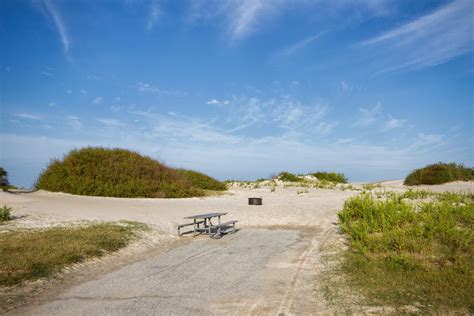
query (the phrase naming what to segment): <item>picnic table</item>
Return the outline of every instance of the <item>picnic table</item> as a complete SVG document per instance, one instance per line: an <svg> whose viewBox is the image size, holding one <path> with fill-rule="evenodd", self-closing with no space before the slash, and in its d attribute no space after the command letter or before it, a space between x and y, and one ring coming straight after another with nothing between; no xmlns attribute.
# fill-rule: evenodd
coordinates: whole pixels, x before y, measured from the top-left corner
<svg viewBox="0 0 474 316"><path fill-rule="evenodd" d="M202 233L207 233L210 237L221 238L223 231L223 229L232 225L234 234L235 232L235 224L238 220L233 220L222 223L220 218L228 213L225 212L214 212L210 213L200 214L184 217L184 219L192 219L194 222L183 224L178 226L178 235L183 235L180 231L181 228L187 226L193 226L193 230L188 232L193 232L193 236ZM217 218L218 224L213 224L211 219L214 219ZM212 229L216 230L214 234L212 234Z"/></svg>

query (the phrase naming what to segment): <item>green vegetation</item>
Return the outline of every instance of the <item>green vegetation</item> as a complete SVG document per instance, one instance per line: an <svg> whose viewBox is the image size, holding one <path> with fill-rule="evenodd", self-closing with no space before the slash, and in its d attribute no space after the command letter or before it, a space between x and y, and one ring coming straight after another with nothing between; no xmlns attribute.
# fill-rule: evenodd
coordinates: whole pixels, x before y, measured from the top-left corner
<svg viewBox="0 0 474 316"><path fill-rule="evenodd" d="M277 177L279 180L287 182L300 182L304 180L298 176L288 172L283 171L285 172L281 172Z"/></svg>
<svg viewBox="0 0 474 316"><path fill-rule="evenodd" d="M37 189L42 189L55 192L62 192L81 195L119 197L179 198L205 195L204 189L224 189L218 185L218 181L197 172L173 169L151 158L142 156L135 152L123 149L112 149L88 147L78 150L73 150L61 160L53 160L49 165L40 175L35 185Z"/></svg>
<svg viewBox="0 0 474 316"><path fill-rule="evenodd" d="M318 172L310 174L315 177L319 180L321 181L324 180L337 183L347 183L347 179L343 173L327 172Z"/></svg>
<svg viewBox="0 0 474 316"><path fill-rule="evenodd" d="M205 190L223 191L227 190L227 186L223 183L209 176L199 172L191 170L179 169L179 170L191 183L194 187Z"/></svg>
<svg viewBox="0 0 474 316"><path fill-rule="evenodd" d="M0 189L5 190L6 190L10 187L8 179L8 173L4 168L0 167Z"/></svg>
<svg viewBox="0 0 474 316"><path fill-rule="evenodd" d="M368 192L347 200L342 211L338 215L342 230L349 236L351 247L342 265L351 285L362 292L371 304L386 306L417 306L427 311L436 312L448 310L467 310L474 313L474 303L472 296L474 289L474 194L463 194L445 193L439 194L413 191L403 194L390 193L385 199L377 200ZM417 197L424 198L429 196L432 202L414 201Z"/></svg>
<svg viewBox="0 0 474 316"><path fill-rule="evenodd" d="M68 265L79 262L91 257L97 257L124 247L137 237L139 232L147 228L143 224L131 222L122 222L118 223L103 223L83 227L63 228L53 228L45 230L8 232L0 234L0 285L9 286L26 281L49 276Z"/></svg>
<svg viewBox="0 0 474 316"><path fill-rule="evenodd" d="M474 180L474 168L465 167L461 164L451 163L448 164L439 162L441 163L432 164L420 169L417 169L411 172L405 179L404 184L409 186L416 185L425 184L432 185L437 184L441 184L454 181L469 181Z"/></svg>
<svg viewBox="0 0 474 316"><path fill-rule="evenodd" d="M11 220L11 208L5 205L1 208L0 209L0 223L5 222Z"/></svg>

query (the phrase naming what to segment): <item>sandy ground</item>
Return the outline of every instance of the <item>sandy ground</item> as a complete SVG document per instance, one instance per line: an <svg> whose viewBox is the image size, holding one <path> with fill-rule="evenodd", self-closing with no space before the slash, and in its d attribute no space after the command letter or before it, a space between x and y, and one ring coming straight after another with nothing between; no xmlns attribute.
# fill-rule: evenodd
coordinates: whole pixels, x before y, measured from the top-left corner
<svg viewBox="0 0 474 316"><path fill-rule="evenodd" d="M75 315L98 314L104 315L157 314L218 314L252 315L265 314L321 314L344 313L348 307L341 309L326 303L320 280L328 267L324 258L335 251L333 244L341 244L342 237L337 230L337 212L341 209L345 199L360 192L354 191L307 189L307 193L301 194L302 188L278 187L274 193L267 187L256 189L234 188L224 195L204 198L174 199L126 199L76 196L60 193L38 192L23 194L0 193L0 205L5 204L13 208L16 219L8 224L0 226L0 231L22 228L40 228L92 220L107 221L130 220L147 223L154 228L152 236L148 236L145 247L139 243L111 259L107 257L85 265L82 269L83 277L64 284L43 287L48 294L37 295L40 299L29 301L27 306L9 312L14 314L45 315ZM205 237L177 237L176 225L187 221L182 217L212 211L221 211L229 213L223 219L237 219L239 232L216 240ZM428 187L434 191L453 191L474 192L473 182ZM401 181L387 181L380 184L388 190L406 191ZM247 206L248 197L263 197L263 206Z"/></svg>

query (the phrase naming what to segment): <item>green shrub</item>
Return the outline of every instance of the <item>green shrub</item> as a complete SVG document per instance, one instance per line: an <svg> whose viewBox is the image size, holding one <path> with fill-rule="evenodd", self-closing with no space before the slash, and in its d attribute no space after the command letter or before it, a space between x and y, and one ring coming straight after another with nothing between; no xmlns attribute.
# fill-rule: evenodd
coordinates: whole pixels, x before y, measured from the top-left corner
<svg viewBox="0 0 474 316"><path fill-rule="evenodd" d="M224 191L228 189L225 184L209 176L199 172L191 170L179 169L182 174L187 177L193 186L200 189L207 190Z"/></svg>
<svg viewBox="0 0 474 316"><path fill-rule="evenodd" d="M0 167L0 189L5 190L9 188L8 174L6 170L4 168Z"/></svg>
<svg viewBox="0 0 474 316"><path fill-rule="evenodd" d="M53 160L46 169L42 171L35 184L35 188L56 192L62 192L81 195L117 197L144 197L177 198L199 196L204 196L203 190L193 185L191 180L182 172L167 166L151 158L142 156L135 152L123 149L112 149L89 147L72 151L61 160Z"/></svg>
<svg viewBox="0 0 474 316"><path fill-rule="evenodd" d="M11 218L11 208L5 205L1 208L0 209L0 222L2 222L9 221Z"/></svg>
<svg viewBox="0 0 474 316"><path fill-rule="evenodd" d="M347 179L343 173L327 172L318 172L310 174L315 177L319 180L321 181L324 180L337 183L347 183Z"/></svg>
<svg viewBox="0 0 474 316"><path fill-rule="evenodd" d="M439 184L455 181L469 181L474 180L474 168L465 167L461 164L451 163L448 164L439 162L441 163L432 164L420 169L417 169L411 172L405 179L404 184L409 186L414 185L426 184L430 185Z"/></svg>
<svg viewBox="0 0 474 316"><path fill-rule="evenodd" d="M303 181L303 179L291 173L287 172L284 171L279 174L277 178L282 181L289 182L299 182Z"/></svg>

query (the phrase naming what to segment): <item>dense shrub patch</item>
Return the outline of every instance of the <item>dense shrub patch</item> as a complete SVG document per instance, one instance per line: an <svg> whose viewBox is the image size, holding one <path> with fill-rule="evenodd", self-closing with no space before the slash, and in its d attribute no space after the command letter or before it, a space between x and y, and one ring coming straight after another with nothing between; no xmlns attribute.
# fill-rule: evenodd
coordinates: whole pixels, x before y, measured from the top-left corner
<svg viewBox="0 0 474 316"><path fill-rule="evenodd" d="M404 182L405 185L412 185L429 184L427 185L440 184L455 181L469 181L474 180L474 168L465 167L461 164L451 163L447 164L445 163L438 163L429 165L423 168L417 169L411 172L406 178Z"/></svg>
<svg viewBox="0 0 474 316"><path fill-rule="evenodd" d="M188 179L194 187L206 190L225 191L227 188L225 184L203 173L191 170L179 169L179 172L183 173Z"/></svg>
<svg viewBox="0 0 474 316"><path fill-rule="evenodd" d="M425 194L418 196L411 194L390 194L387 198L377 200L369 192L347 200L342 211L338 215L342 230L349 236L351 248L344 263L344 268L353 284L377 304L398 305L421 304L426 308L463 308L473 310L472 294L474 290L474 196L470 194L461 195L452 193L442 194L430 194L431 202L425 202L412 200L419 197L426 198Z"/></svg>
<svg viewBox="0 0 474 316"><path fill-rule="evenodd" d="M324 180L337 183L347 183L347 179L345 175L343 173L327 172L318 172L310 174L315 177L319 180L321 181Z"/></svg>
<svg viewBox="0 0 474 316"><path fill-rule="evenodd" d="M169 167L151 158L142 156L135 152L123 149L112 149L88 147L78 150L73 150L61 160L53 160L49 165L40 175L35 185L36 188L56 192L62 192L81 195L119 197L179 198L183 197L204 196L204 191L199 186L193 185L193 181L187 177L185 173Z"/></svg>

